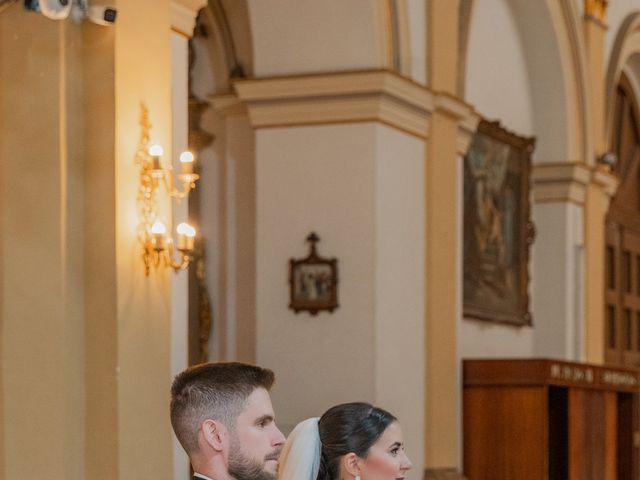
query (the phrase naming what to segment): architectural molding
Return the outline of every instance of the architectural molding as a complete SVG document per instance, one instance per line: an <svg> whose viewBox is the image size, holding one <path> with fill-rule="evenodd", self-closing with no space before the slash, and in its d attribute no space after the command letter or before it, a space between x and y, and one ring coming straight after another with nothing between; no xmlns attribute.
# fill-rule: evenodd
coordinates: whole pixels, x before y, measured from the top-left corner
<svg viewBox="0 0 640 480"><path fill-rule="evenodd" d="M603 189L605 194L611 199L615 194L619 185L619 181L617 177L610 172L601 167L592 169L591 176L591 182L595 185L599 186Z"/></svg>
<svg viewBox="0 0 640 480"><path fill-rule="evenodd" d="M209 101L214 111L224 116L247 114L247 110L246 105L241 102L237 95L233 94L218 94L210 97Z"/></svg>
<svg viewBox="0 0 640 480"><path fill-rule="evenodd" d="M599 167L593 167L580 163L549 163L534 165L532 175L534 199L535 203L552 202L569 202L584 205L586 200L588 185L595 185L603 189L604 193L611 198L615 193L618 185L618 181L615 176Z"/></svg>
<svg viewBox="0 0 640 480"><path fill-rule="evenodd" d="M380 122L425 140L429 134L431 115L437 111L459 120L461 130L460 151L466 152L470 138L479 120L479 116L470 105L450 94L434 92L427 87L389 70L363 71L263 78L259 79L238 80L232 83L235 95L218 95L213 99L214 109L226 108L233 103L232 97L236 97L248 110L251 123L256 128L373 121Z"/></svg>
<svg viewBox="0 0 640 480"><path fill-rule="evenodd" d="M171 0L171 25L173 30L189 38L192 38L196 18L200 9L207 5L207 0Z"/></svg>
<svg viewBox="0 0 640 480"><path fill-rule="evenodd" d="M388 70L350 72L266 78L234 81L233 87L239 99L247 105L251 122L254 128L371 121L378 121L424 139L428 134L429 120L434 107L434 93L423 86Z"/></svg>
<svg viewBox="0 0 640 480"><path fill-rule="evenodd" d="M481 117L475 110L469 109L466 113L465 117L459 118L457 144L457 153L462 156L466 155L476 130Z"/></svg>
<svg viewBox="0 0 640 480"><path fill-rule="evenodd" d="M586 200L586 190L592 178L592 170L587 166L580 163L549 163L534 165L532 171L532 176L534 200L536 203L549 202L572 202L580 205L584 205Z"/></svg>

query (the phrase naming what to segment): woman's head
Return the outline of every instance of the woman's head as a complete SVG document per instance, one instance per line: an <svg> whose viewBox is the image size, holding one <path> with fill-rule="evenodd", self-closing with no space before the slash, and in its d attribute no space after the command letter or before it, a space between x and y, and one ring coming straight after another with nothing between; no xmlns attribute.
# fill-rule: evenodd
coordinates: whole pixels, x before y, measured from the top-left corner
<svg viewBox="0 0 640 480"><path fill-rule="evenodd" d="M320 418L318 426L322 449L320 470L317 480L336 480L348 476L354 477L359 476L364 480L393 480L403 478L412 465L405 453L401 429L395 417L386 411L366 403L347 403L332 407Z"/></svg>

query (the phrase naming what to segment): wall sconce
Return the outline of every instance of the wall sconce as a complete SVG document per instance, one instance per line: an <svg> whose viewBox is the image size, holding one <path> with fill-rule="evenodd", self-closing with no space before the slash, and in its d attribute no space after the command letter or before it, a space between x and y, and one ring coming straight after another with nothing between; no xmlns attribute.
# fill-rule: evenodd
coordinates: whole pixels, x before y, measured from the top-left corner
<svg viewBox="0 0 640 480"><path fill-rule="evenodd" d="M140 121L141 133L135 161L140 171L137 204L140 222L138 226L138 238L143 248L142 258L145 266L145 275L149 275L151 266L158 267L162 265L173 268L176 272L187 268L192 258L196 229L187 223L181 223L176 227L177 242L167 232L167 226L157 218L157 196L159 191L164 190L170 197L178 202L187 197L195 185L199 177L194 171L194 155L190 152L183 152L180 156L181 172L176 174L170 161L165 165L163 161L164 150L159 144L148 145L151 126L148 117L148 109L142 103ZM178 260L174 260L176 249L179 253Z"/></svg>

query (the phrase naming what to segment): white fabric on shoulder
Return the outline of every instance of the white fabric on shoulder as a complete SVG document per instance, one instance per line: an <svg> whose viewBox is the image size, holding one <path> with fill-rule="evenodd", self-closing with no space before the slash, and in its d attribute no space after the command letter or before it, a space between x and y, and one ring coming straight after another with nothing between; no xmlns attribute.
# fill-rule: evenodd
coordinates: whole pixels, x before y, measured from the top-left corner
<svg viewBox="0 0 640 480"><path fill-rule="evenodd" d="M321 445L318 427L319 417L313 417L301 422L296 426L287 439L280 456L279 463L279 471L278 480L316 480L319 470L321 454Z"/></svg>

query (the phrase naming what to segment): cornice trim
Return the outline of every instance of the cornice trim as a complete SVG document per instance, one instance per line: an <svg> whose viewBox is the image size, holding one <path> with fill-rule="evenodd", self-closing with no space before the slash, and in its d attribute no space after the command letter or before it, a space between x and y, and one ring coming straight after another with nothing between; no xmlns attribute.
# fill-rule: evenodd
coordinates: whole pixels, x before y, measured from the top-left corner
<svg viewBox="0 0 640 480"><path fill-rule="evenodd" d="M589 166L582 163L561 162L559 163L547 163L534 165L532 175L534 199L536 203L563 202L572 202L583 206L586 201L586 193L588 185L595 185L603 189L610 198L615 194L619 182L613 175L598 168Z"/></svg>
<svg viewBox="0 0 640 480"><path fill-rule="evenodd" d="M434 106L434 93L425 87L393 72L385 70L366 71L241 80L234 82L233 87L240 101L247 105L251 122L254 128L333 123L376 121L392 126L417 137L424 138L428 135L429 122Z"/></svg>
<svg viewBox="0 0 640 480"><path fill-rule="evenodd" d="M619 181L617 177L608 171L604 171L600 168L593 168L591 178L592 183L602 188L605 193L609 198L613 198L615 195L619 185Z"/></svg>
<svg viewBox="0 0 640 480"><path fill-rule="evenodd" d="M171 0L171 24L172 30L189 38L192 37L197 15L200 9L207 5L207 0Z"/></svg>
<svg viewBox="0 0 640 480"><path fill-rule="evenodd" d="M428 138L431 116L436 111L452 116L460 122L463 141L468 146L468 133L474 131L479 118L471 106L451 95L432 91L427 87L390 70L359 71L300 75L237 80L233 84L233 88L240 102L247 106L250 120L254 128L376 121L423 139Z"/></svg>
<svg viewBox="0 0 640 480"><path fill-rule="evenodd" d="M591 169L584 164L567 162L561 163L548 163L533 165L532 174L534 201L537 203L561 202L572 202L580 205L584 205L586 198L586 190L591 178Z"/></svg>

